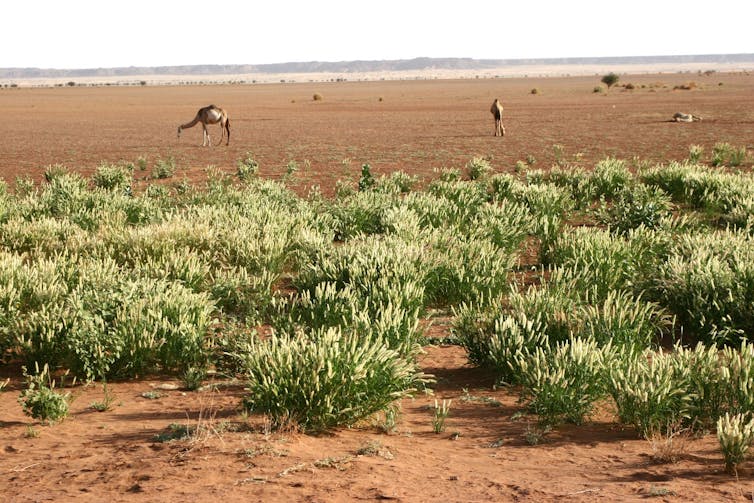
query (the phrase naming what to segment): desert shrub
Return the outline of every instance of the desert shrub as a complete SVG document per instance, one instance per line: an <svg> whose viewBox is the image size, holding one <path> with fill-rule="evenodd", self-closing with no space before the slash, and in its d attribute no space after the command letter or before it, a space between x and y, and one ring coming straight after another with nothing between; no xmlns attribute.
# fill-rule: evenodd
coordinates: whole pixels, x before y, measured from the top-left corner
<svg viewBox="0 0 754 503"><path fill-rule="evenodd" d="M716 233L681 237L673 255L658 269L657 290L664 305L678 316L678 320L686 333L708 343L723 345L736 344L754 330L752 307L754 304L754 245L746 234Z"/></svg>
<svg viewBox="0 0 754 503"><path fill-rule="evenodd" d="M494 371L499 382L509 384L519 384L525 379L518 355L535 353L539 348L549 347L549 340L546 326L542 319L535 320L529 319L526 314L504 314L494 319L494 327L490 335L483 332L464 334L460 337L461 344L468 351L470 361L477 361ZM481 355L475 358L474 353Z"/></svg>
<svg viewBox="0 0 754 503"><path fill-rule="evenodd" d="M598 348L596 341L587 341L577 338L557 344L553 347L539 347L530 353L519 352L515 358L520 371L522 387L522 398L528 402L528 408L538 415L540 424L547 427L557 425L564 421L581 424L593 409L595 402L605 394L605 368L610 365L611 351L609 346Z"/></svg>
<svg viewBox="0 0 754 503"><path fill-rule="evenodd" d="M287 319L275 320L280 332L291 332L298 328L305 330L339 327L344 332L363 339L384 341L388 348L398 351L402 357L414 358L420 346L422 332L419 326L419 316L423 294L423 289L415 283L404 284L402 288L389 287L388 281L378 281L371 292L359 291L358 287L348 284L339 288L335 283L321 283L312 290L302 292L298 297L292 300L287 310Z"/></svg>
<svg viewBox="0 0 754 503"><path fill-rule="evenodd" d="M668 316L655 304L636 298L624 291L613 291L607 293L603 301L584 305L576 316L580 325L579 330L580 336L587 340L592 340L601 346L610 344L619 348L639 351L657 344L663 331L669 324Z"/></svg>
<svg viewBox="0 0 754 503"><path fill-rule="evenodd" d="M329 212L333 219L336 240L347 240L361 234L380 234L385 232L384 216L387 210L396 204L392 195L369 190L355 193L351 196L337 200L329 208Z"/></svg>
<svg viewBox="0 0 754 503"><path fill-rule="evenodd" d="M731 473L736 473L736 467L746 459L748 451L754 440L754 420L749 415L737 414L732 416L727 413L718 419L717 424L717 436L719 443L725 462L726 470Z"/></svg>
<svg viewBox="0 0 754 503"><path fill-rule="evenodd" d="M477 365L493 369L501 381L511 384L520 382L520 372L515 357L518 352L531 352L537 348L552 345L569 339L572 332L572 316L578 305L574 298L563 285L553 285L549 283L540 288L529 287L524 293L514 287L502 303L499 298L475 303L464 303L459 306L452 329L461 346L465 348L470 362Z"/></svg>
<svg viewBox="0 0 754 503"><path fill-rule="evenodd" d="M704 151L703 147L699 145L691 145L689 148L689 155L688 159L690 163L694 164L698 164Z"/></svg>
<svg viewBox="0 0 754 503"><path fill-rule="evenodd" d="M596 197L604 196L606 199L611 199L629 187L633 182L634 178L623 160L612 158L607 158L598 162L595 166L589 181L592 194Z"/></svg>
<svg viewBox="0 0 754 503"><path fill-rule="evenodd" d="M252 152L246 152L244 158L238 160L236 164L238 178L243 182L249 181L249 180L257 175L259 170L259 163L256 161Z"/></svg>
<svg viewBox="0 0 754 503"><path fill-rule="evenodd" d="M308 431L317 431L339 426L346 426L387 408L391 403L408 395L422 382L422 377L413 363L403 359L394 351L389 349L380 341L367 341L345 335L337 328L308 336L286 337L275 336L265 341L253 341L243 357L243 367L249 379L249 393L243 404L252 411L269 415L274 425L280 426L292 423Z"/></svg>
<svg viewBox="0 0 754 503"><path fill-rule="evenodd" d="M404 194L409 193L418 182L418 178L415 176L411 176L403 171L395 171L388 176L382 175L379 180L377 189L381 191L393 194Z"/></svg>
<svg viewBox="0 0 754 503"><path fill-rule="evenodd" d="M642 437L649 438L654 434L665 434L689 418L689 404L691 397L686 385L689 370L677 365L673 355L666 355L660 352L648 352L638 355L624 352L622 358L615 360L608 373L607 388L616 405L619 418L622 422L633 426Z"/></svg>
<svg viewBox="0 0 754 503"><path fill-rule="evenodd" d="M488 240L502 251L512 253L518 249L533 227L533 218L527 209L520 204L506 200L504 200L499 204L495 205L487 204L480 207L478 212L464 226L469 237L474 240L481 239Z"/></svg>
<svg viewBox="0 0 754 503"><path fill-rule="evenodd" d="M590 182L591 175L581 168L571 168L565 169L558 166L553 166L548 175L548 181L559 187L567 189L575 203L575 209L580 209L586 207L594 197L594 187Z"/></svg>
<svg viewBox="0 0 754 503"><path fill-rule="evenodd" d="M620 78L619 75L618 75L613 72L611 72L607 74L603 76L602 75L601 82L604 83L608 88L608 89L614 85L618 82Z"/></svg>
<svg viewBox="0 0 754 503"><path fill-rule="evenodd" d="M240 267L233 267L228 269L222 268L214 268L209 275L209 283L206 290L219 308L225 313L240 317L250 324L261 323L269 312L274 298L273 285L278 279L278 273L267 271L252 274L247 269Z"/></svg>
<svg viewBox="0 0 754 503"><path fill-rule="evenodd" d="M488 159L481 157L475 157L467 163L466 168L468 178L473 181L487 177L494 171Z"/></svg>
<svg viewBox="0 0 754 503"><path fill-rule="evenodd" d="M89 198L86 179L77 174L69 174L64 172L51 175L48 182L44 187L36 201L38 214L59 217L68 216L74 214L83 208Z"/></svg>
<svg viewBox="0 0 754 503"><path fill-rule="evenodd" d="M66 367L75 374L89 379L136 374L159 367L168 371L193 363L204 363L206 338L214 306L206 295L193 293L178 284L158 280L134 278L112 261L73 258L58 260L52 265L42 262L29 266L20 276L21 293L27 300L19 304L18 313L6 328L14 337L12 344L27 362L37 362ZM50 284L57 285L56 291L49 291ZM45 284L36 284L43 274Z"/></svg>
<svg viewBox="0 0 754 503"><path fill-rule="evenodd" d="M32 253L36 255L53 255L67 251L75 253L78 249L86 247L89 240L86 232L77 225L66 219L47 217L43 216L30 221L20 218L13 218L0 226L0 244L4 249L18 254L27 253Z"/></svg>
<svg viewBox="0 0 754 503"><path fill-rule="evenodd" d="M28 374L24 366L23 371L28 387L20 393L19 400L25 414L35 419L52 423L62 420L68 415L70 395L69 393L62 394L55 391L55 381L51 379L48 365L44 366L41 373L37 364L35 374Z"/></svg>
<svg viewBox="0 0 754 503"><path fill-rule="evenodd" d="M176 163L174 157L169 157L166 159L159 159L154 163L152 174L152 178L159 179L163 179L172 177L175 173L176 169Z"/></svg>
<svg viewBox="0 0 754 503"><path fill-rule="evenodd" d="M708 346L700 342L692 349L678 346L674 347L673 356L678 367L688 369L686 384L689 394L688 406L689 410L689 422L694 430L703 430L714 426L714 422L724 413L737 409L736 391L740 389L739 382L744 382L743 389L748 385L750 377L747 373L752 364L744 366L739 365L741 357L746 357L745 352L741 353L734 350L721 353L715 346Z"/></svg>
<svg viewBox="0 0 754 503"><path fill-rule="evenodd" d="M492 243L484 240L459 240L440 233L435 233L429 243L431 249L426 266L425 284L427 301L432 304L441 305L451 305L466 302L476 302L486 298L493 298L508 288L508 276L516 262L516 254L505 253Z"/></svg>
<svg viewBox="0 0 754 503"><path fill-rule="evenodd" d="M625 234L630 230L642 226L652 229L658 227L662 220L670 216L671 204L669 196L661 189L640 184L630 189L623 190L616 194L611 203L608 203L602 198L601 205L597 210L597 217L599 221L607 225L613 230L621 234Z"/></svg>
<svg viewBox="0 0 754 503"><path fill-rule="evenodd" d="M594 302L605 298L610 291L630 289L632 280L636 274L637 264L647 257L637 256L636 249L629 240L612 234L608 231L591 228L575 228L567 230L552 243L549 254L550 262L558 268L556 276L559 280L574 281L575 292L590 292Z"/></svg>
<svg viewBox="0 0 754 503"><path fill-rule="evenodd" d="M92 176L92 182L97 187L108 190L116 190L121 191L130 190L131 183L133 178L132 174L133 170L133 166L101 164Z"/></svg>
<svg viewBox="0 0 754 503"><path fill-rule="evenodd" d="M361 173L358 184L359 191L364 191L373 189L376 186L377 182L371 172L371 168L369 164L363 164L362 166Z"/></svg>
<svg viewBox="0 0 754 503"><path fill-rule="evenodd" d="M313 101L321 101L323 100L323 96L319 93L315 93L313 96Z"/></svg>
<svg viewBox="0 0 754 503"><path fill-rule="evenodd" d="M299 273L293 280L293 285L301 293L308 291L313 294L318 285L332 283L337 290L349 287L361 298L369 301L373 306L384 305L402 298L400 305L395 303L394 307L406 309L410 312L424 305L424 293L423 289L425 269L422 263L425 251L420 245L406 242L395 236L387 236L380 239L356 239L336 248L324 249L314 254L311 261L303 265ZM409 289L410 284L417 286ZM397 297L392 291L399 293Z"/></svg>
<svg viewBox="0 0 754 503"><path fill-rule="evenodd" d="M498 173L489 177L487 184L489 192L488 198L493 202L497 202L511 198L519 189L522 184L513 175L506 173Z"/></svg>
<svg viewBox="0 0 754 503"><path fill-rule="evenodd" d="M736 167L741 165L746 160L747 156L746 146L737 148L726 142L717 142L712 149L712 153L711 164L716 167L721 166L725 166Z"/></svg>
<svg viewBox="0 0 754 503"><path fill-rule="evenodd" d="M754 344L748 341L743 341L738 348L730 347L723 348L719 364L719 371L723 373L721 379L722 393L728 393L727 400L718 400L726 403L727 408L731 413L754 414L754 395L751 391L754 387Z"/></svg>

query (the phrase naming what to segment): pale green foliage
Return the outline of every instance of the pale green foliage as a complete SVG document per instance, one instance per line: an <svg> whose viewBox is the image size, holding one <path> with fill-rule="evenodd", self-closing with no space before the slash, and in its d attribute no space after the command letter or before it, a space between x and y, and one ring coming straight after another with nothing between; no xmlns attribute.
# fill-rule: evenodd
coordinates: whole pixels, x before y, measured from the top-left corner
<svg viewBox="0 0 754 503"><path fill-rule="evenodd" d="M440 403L435 399L433 417L432 421L433 427L433 431L436 433L442 433L445 429L445 421L449 415L452 402L452 400L444 400Z"/></svg>
<svg viewBox="0 0 754 503"><path fill-rule="evenodd" d="M679 366L674 356L656 352L647 352L636 356L626 355L610 367L607 388L617 407L618 415L621 421L635 427L638 433L646 438L657 433L663 434L689 418L691 395L686 385L690 369Z"/></svg>
<svg viewBox="0 0 754 503"><path fill-rule="evenodd" d="M580 424L590 414L595 402L605 394L605 368L610 365L613 353L610 346L598 347L596 342L576 338L555 345L535 348L532 352L520 351L514 356L519 369L522 388L522 397L528 401L529 408L538 415L540 424L546 426L553 426L565 421Z"/></svg>
<svg viewBox="0 0 754 503"><path fill-rule="evenodd" d="M400 357L397 352L389 349L380 341L367 341L344 334L338 329L330 329L305 336L287 337L275 336L265 341L255 341L241 357L249 382L250 391L244 402L248 409L269 415L275 425L296 424L308 431L313 431L352 424L375 413L386 409L396 400L407 395L425 379L417 370L415 364Z"/></svg>
<svg viewBox="0 0 754 503"><path fill-rule="evenodd" d="M466 168L468 178L473 181L487 177L494 171L488 159L481 157L475 157L467 163Z"/></svg>
<svg viewBox="0 0 754 503"><path fill-rule="evenodd" d="M629 186L633 182L634 178L623 160L612 158L607 158L597 163L590 178L589 182L592 187L591 192L595 197L603 196L609 199L614 197Z"/></svg>
<svg viewBox="0 0 754 503"><path fill-rule="evenodd" d="M736 467L746 459L748 451L754 439L754 419L751 419L749 415L737 414L732 416L727 413L718 419L717 424L717 435L727 470L733 473L736 471Z"/></svg>
<svg viewBox="0 0 754 503"><path fill-rule="evenodd" d="M711 234L699 234L682 237L677 244L676 251L659 270L658 288L664 303L676 313L686 330L708 343L721 344L731 343L737 344L739 340L754 332L754 242L749 235L741 233L718 232Z"/></svg>
<svg viewBox="0 0 754 503"><path fill-rule="evenodd" d="M92 181L95 186L107 190L129 190L132 182L133 165L117 165L101 164L96 170L92 177Z"/></svg>

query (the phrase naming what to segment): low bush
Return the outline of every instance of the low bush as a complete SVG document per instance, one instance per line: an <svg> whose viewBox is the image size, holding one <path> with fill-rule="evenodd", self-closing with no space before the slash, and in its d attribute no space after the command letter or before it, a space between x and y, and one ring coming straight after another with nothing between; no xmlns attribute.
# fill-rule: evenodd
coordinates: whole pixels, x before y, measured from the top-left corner
<svg viewBox="0 0 754 503"><path fill-rule="evenodd" d="M293 337L275 336L265 341L255 341L246 354L241 355L244 370L249 380L249 393L244 400L244 405L250 410L269 415L275 426L295 424L307 431L317 431L339 426L347 426L389 407L391 403L408 395L426 379L416 368L415 364L400 357L397 352L389 349L380 341L366 341L345 335L338 329L329 329L322 332Z"/></svg>

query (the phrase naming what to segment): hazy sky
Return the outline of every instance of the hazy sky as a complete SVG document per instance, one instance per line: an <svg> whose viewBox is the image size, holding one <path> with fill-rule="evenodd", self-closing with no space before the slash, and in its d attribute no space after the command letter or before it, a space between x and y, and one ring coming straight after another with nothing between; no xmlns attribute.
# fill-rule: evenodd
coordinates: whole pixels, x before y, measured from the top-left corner
<svg viewBox="0 0 754 503"><path fill-rule="evenodd" d="M128 0L116 3L103 0L10 0L3 2L0 35L0 67L76 68L208 64L257 64L302 61L327 61L400 59L419 57L523 58L754 53L754 3L750 0L677 1L673 0L539 0L455 1L381 0L374 2L354 0L319 0L297 1L275 0L218 1Z"/></svg>

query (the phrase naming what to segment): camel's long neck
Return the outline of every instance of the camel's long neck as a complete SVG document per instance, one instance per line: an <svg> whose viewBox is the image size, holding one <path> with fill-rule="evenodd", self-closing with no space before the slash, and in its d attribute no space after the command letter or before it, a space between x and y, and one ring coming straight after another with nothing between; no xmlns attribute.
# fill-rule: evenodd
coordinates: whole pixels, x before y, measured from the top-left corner
<svg viewBox="0 0 754 503"><path fill-rule="evenodd" d="M191 128L194 126L200 121L199 117L196 117L190 122L182 125L178 128L183 129Z"/></svg>

